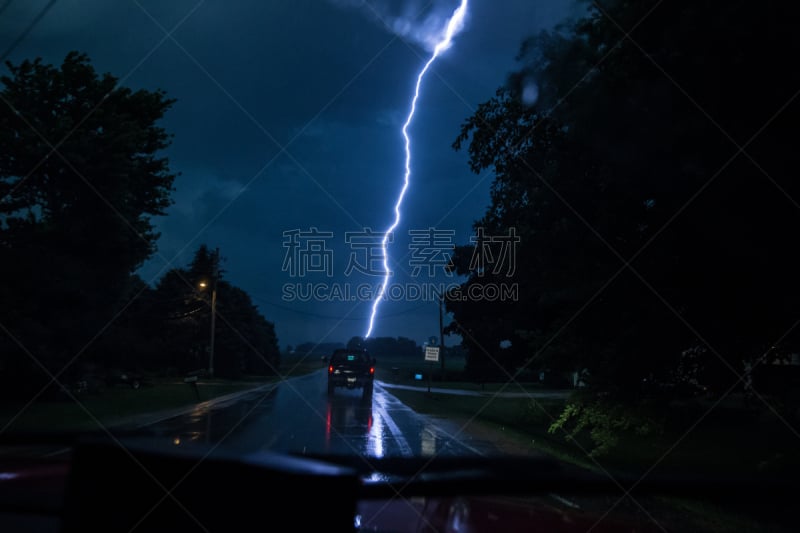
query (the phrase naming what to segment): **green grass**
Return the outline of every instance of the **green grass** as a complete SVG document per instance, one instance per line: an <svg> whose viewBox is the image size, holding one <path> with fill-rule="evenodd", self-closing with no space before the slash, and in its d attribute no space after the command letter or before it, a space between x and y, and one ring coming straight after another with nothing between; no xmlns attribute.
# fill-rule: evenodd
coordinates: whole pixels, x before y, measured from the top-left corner
<svg viewBox="0 0 800 533"><path fill-rule="evenodd" d="M706 411L702 405L675 407L672 414L682 423L667 424L663 432L637 436L632 432L620 432L619 444L606 455L589 457L593 444L587 432L579 433L575 439L569 439L564 431L548 432L550 425L561 412L566 401L555 399L541 399L495 398L460 396L395 389L390 392L418 412L452 419L467 420L472 419L501 428L520 443L535 443L536 449L562 460L598 471L608 471L638 476L657 464L655 472L672 472L701 473L713 476L735 472L752 474L778 472L790 469L800 470L800 457L796 452L800 440L783 421L770 412L747 416L739 409L718 407L693 426Z"/></svg>
<svg viewBox="0 0 800 533"><path fill-rule="evenodd" d="M519 382L521 383L492 383L478 384L468 381L431 381L431 388L442 389L450 389L492 393L494 392L509 393L523 393L545 392L549 390L554 390L543 386L539 383ZM378 378L389 384L398 384L428 388L428 379L416 380L413 379L397 380L390 378L384 379Z"/></svg>
<svg viewBox="0 0 800 533"><path fill-rule="evenodd" d="M376 377L380 380L390 382L396 382L402 384L412 384L419 383L414 380L413 375L417 373L422 373L427 374L433 368L434 375L438 376L441 369L441 363L426 363L421 353L419 357L402 357L384 356L376 357ZM464 362L463 358L455 358L446 360L445 371L445 375L451 378L463 374L464 366Z"/></svg>
<svg viewBox="0 0 800 533"><path fill-rule="evenodd" d="M104 427L110 427L134 416L188 406L231 393L249 389L275 379L251 377L243 380L202 379L198 382L197 391L181 380L171 379L155 380L137 390L124 386L107 387L97 393L87 393L76 395L77 402L68 398L58 401L44 401L33 403L25 409L25 404L3 405L0 409L0 427L12 432L29 431L57 432L62 431L89 431Z"/></svg>
<svg viewBox="0 0 800 533"><path fill-rule="evenodd" d="M530 381L530 375L521 376L515 382L490 382L482 383L465 379L465 362L463 358L451 358L446 360L444 380L441 379L441 363L426 363L421 356L416 358L402 357L381 357L377 358L376 373L377 379L389 383L427 387L428 381L428 373L432 372L431 387L493 392L502 390L504 392L531 392L546 389L541 383ZM423 380L414 379L414 374L423 374Z"/></svg>
<svg viewBox="0 0 800 533"><path fill-rule="evenodd" d="M571 462L577 462L579 457L575 454L556 437L547 433L550 421L548 414L557 417L565 401L554 399L544 399L537 402L540 408L533 413L530 408L530 400L522 398L515 398L463 396L412 391L392 388L390 392L417 412L451 419L466 423L471 420L502 431L513 444L521 449L532 449Z"/></svg>

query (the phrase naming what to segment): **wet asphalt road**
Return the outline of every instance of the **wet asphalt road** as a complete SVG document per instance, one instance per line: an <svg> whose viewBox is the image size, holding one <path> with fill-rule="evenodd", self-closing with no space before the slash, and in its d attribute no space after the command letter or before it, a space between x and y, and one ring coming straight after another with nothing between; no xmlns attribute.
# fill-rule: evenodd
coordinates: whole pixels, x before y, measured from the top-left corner
<svg viewBox="0 0 800 533"><path fill-rule="evenodd" d="M369 457L455 455L490 455L497 452L492 443L472 438L456 426L416 413L401 402L376 380L371 400L363 397L360 389L337 388L333 397L328 397L324 369L311 374L283 381L269 392L256 392L229 402L209 407L200 407L187 414L158 422L147 428L149 435L176 445L194 443L215 445L236 453L267 451L312 454L357 455Z"/></svg>

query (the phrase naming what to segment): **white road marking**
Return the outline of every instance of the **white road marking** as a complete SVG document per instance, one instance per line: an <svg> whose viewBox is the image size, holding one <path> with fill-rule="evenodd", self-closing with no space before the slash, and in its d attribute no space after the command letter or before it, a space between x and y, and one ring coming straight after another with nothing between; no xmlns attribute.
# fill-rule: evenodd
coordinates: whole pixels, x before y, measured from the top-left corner
<svg viewBox="0 0 800 533"><path fill-rule="evenodd" d="M431 428L440 435L434 435L440 438L445 437L474 453L480 456L486 456L486 454L456 438L439 426L431 419L425 430L432 433ZM549 496L561 503L571 508L580 509L580 506L576 503L555 493L549 493ZM487 393L476 393L473 391L463 391L443 389L439 389L439 392L445 392L450 394L477 395L484 395ZM397 388L415 389L413 387L393 386ZM561 393L556 394L547 396L554 397L558 397ZM521 395L515 394L513 396L523 396L529 394L526 393ZM381 406L382 413L387 411ZM416 416L421 416L415 412ZM376 385L379 383L376 380ZM393 422L391 423L396 428ZM385 390L382 391L387 394Z"/></svg>
<svg viewBox="0 0 800 533"><path fill-rule="evenodd" d="M376 397L376 409L385 423L400 448L400 453L404 456L411 457L413 454L411 447L394 421L389 414L383 402L386 393L378 382L375 382L375 385L381 394Z"/></svg>

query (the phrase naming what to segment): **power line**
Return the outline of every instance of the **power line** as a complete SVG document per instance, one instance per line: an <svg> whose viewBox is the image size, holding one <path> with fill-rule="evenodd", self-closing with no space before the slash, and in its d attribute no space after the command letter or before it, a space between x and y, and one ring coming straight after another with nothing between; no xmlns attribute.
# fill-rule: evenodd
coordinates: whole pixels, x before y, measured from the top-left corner
<svg viewBox="0 0 800 533"><path fill-rule="evenodd" d="M3 53L0 57L0 63L4 63L8 57L14 50L27 36L33 29L44 17L51 8L55 5L58 0L50 0L40 11L37 15L25 29L11 44ZM0 9L1 14L10 4L12 0L8 0Z"/></svg>
<svg viewBox="0 0 800 533"><path fill-rule="evenodd" d="M338 315L327 315L305 311L293 308L276 303L270 301L255 295L250 295L252 299L279 309L301 315L327 320L361 321L362 321L369 317L342 317ZM386 315L382 315L386 318L408 314L429 305L435 302L423 302L423 303L415 307Z"/></svg>
<svg viewBox="0 0 800 533"><path fill-rule="evenodd" d="M14 0L6 0L6 2L1 6L0 7L0 15L7 9L12 2Z"/></svg>

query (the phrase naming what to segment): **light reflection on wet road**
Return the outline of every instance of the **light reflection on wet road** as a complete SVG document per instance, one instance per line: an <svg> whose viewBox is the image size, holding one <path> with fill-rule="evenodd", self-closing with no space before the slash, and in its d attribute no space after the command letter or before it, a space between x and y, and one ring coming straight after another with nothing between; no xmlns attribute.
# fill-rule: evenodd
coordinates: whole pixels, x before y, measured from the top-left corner
<svg viewBox="0 0 800 533"><path fill-rule="evenodd" d="M327 395L325 372L321 371L282 382L269 392L257 392L223 405L199 408L188 414L159 422L147 428L149 433L177 445L193 443L222 444L221 448L238 453L246 453L264 450L312 454L357 455L369 457L399 456L468 455L497 453L491 443L472 440L462 434L452 438L434 419L416 413L402 403L377 381L371 399L362 397L361 390L336 389L332 398Z"/></svg>

